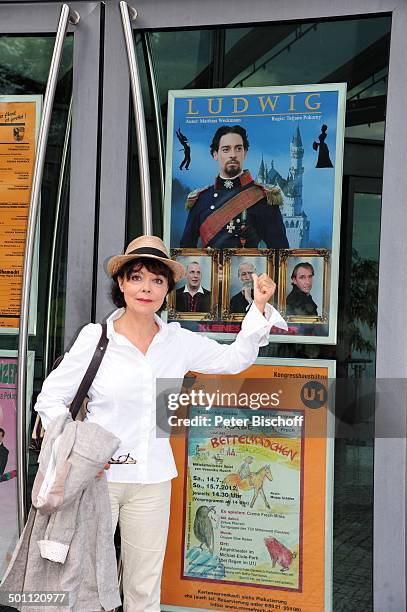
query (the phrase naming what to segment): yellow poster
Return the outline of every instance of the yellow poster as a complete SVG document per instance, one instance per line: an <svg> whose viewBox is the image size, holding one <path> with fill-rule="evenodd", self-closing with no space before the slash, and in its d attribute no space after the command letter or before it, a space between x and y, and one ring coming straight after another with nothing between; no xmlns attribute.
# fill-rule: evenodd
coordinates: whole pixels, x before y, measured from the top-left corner
<svg viewBox="0 0 407 612"><path fill-rule="evenodd" d="M179 476L173 482L170 527L162 584L162 609L167 612L182 610L249 611L332 612L333 417L330 408L330 380L334 378L335 364L329 361L269 359L265 357L240 375L211 377L198 374L187 392L190 401L168 418L172 428L171 440Z"/></svg>
<svg viewBox="0 0 407 612"><path fill-rule="evenodd" d="M19 323L23 269L29 206L35 159L36 135L38 130L41 96L0 96L0 332L6 333L19 327Z"/></svg>

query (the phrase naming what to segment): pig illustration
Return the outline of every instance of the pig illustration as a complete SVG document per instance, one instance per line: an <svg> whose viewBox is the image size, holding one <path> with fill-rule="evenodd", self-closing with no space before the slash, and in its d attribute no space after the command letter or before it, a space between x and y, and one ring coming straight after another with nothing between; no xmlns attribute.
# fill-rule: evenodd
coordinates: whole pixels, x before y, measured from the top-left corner
<svg viewBox="0 0 407 612"><path fill-rule="evenodd" d="M273 568L277 563L282 567L281 572L284 572L288 570L293 560L297 555L291 551L274 537L264 538L264 541L271 558Z"/></svg>

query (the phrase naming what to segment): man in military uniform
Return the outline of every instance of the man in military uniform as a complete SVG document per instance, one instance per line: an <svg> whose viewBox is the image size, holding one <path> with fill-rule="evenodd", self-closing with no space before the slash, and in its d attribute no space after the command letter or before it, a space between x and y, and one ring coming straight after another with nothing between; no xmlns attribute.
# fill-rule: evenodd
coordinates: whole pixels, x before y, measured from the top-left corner
<svg viewBox="0 0 407 612"><path fill-rule="evenodd" d="M249 147L246 131L242 126L221 126L215 133L210 149L211 154L218 163L220 172L213 185L191 192L187 199L186 208L189 212L187 220L180 243L181 248L195 248L200 237L202 247L225 248L256 248L262 239L268 248L280 249L289 247L285 229L280 210L282 202L281 191L277 188L269 189L255 182L252 178L248 170L243 170L243 163Z"/></svg>
<svg viewBox="0 0 407 612"><path fill-rule="evenodd" d="M310 294L312 288L314 273L314 267L308 262L299 262L294 268L291 276L292 284L292 291L287 295L286 302L286 314L289 315L318 317L317 305L313 300Z"/></svg>

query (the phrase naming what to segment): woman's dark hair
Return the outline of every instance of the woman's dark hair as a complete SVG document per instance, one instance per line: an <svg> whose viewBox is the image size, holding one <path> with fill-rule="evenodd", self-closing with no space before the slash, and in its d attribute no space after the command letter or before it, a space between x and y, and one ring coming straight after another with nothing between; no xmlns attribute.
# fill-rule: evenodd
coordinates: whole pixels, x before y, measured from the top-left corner
<svg viewBox="0 0 407 612"><path fill-rule="evenodd" d="M167 280L168 284L168 290L167 295L174 289L175 285L173 274L170 268L159 260L151 258L135 258L125 263L116 273L112 278L111 296L112 300L116 307L125 307L126 303L122 292L119 285L118 278L125 278L129 280L132 273L139 270L144 266L150 273L164 276ZM166 309L167 304L165 298L163 304L160 310Z"/></svg>

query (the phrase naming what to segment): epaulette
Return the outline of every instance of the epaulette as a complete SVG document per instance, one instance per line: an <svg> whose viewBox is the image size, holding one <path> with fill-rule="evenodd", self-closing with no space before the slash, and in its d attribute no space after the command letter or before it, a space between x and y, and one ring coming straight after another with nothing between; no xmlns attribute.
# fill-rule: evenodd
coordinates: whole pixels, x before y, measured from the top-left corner
<svg viewBox="0 0 407 612"><path fill-rule="evenodd" d="M185 206L186 210L190 211L193 207L201 194L206 191L210 188L210 185L207 186L199 189L194 190L188 194Z"/></svg>
<svg viewBox="0 0 407 612"><path fill-rule="evenodd" d="M266 197L268 204L273 205L278 205L280 206L284 204L282 192L280 188L276 186L274 187L267 187L257 182L254 183L258 186L261 187Z"/></svg>

